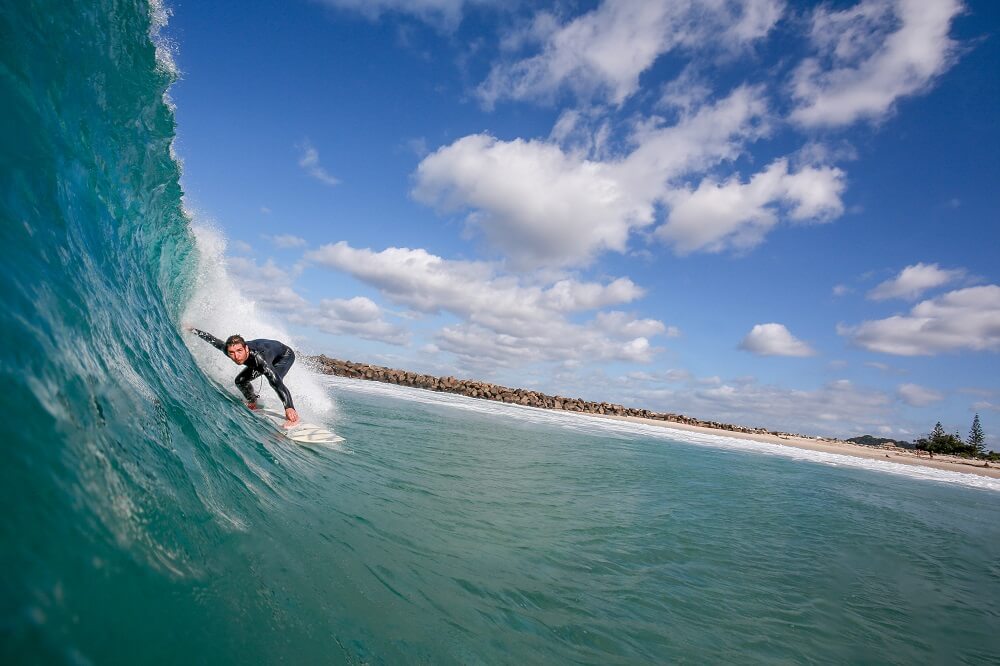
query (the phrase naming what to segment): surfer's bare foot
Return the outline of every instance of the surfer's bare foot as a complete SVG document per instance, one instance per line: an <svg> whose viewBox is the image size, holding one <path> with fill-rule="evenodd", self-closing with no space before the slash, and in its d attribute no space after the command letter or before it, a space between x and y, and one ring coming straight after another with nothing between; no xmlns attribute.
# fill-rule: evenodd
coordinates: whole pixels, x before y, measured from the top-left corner
<svg viewBox="0 0 1000 666"><path fill-rule="evenodd" d="M256 402L248 402L250 403L246 403L247 407L252 411L254 411L258 409Z"/></svg>

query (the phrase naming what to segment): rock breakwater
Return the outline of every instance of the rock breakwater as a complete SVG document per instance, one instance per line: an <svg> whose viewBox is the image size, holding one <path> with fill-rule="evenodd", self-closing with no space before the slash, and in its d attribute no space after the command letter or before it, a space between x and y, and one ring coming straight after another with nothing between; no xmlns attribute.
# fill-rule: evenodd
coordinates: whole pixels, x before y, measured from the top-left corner
<svg viewBox="0 0 1000 666"><path fill-rule="evenodd" d="M576 398L545 394L540 392L521 388L513 388L485 382L451 377L440 377L385 367L331 358L323 354L308 358L321 373L400 385L532 407L609 416L642 418L742 433L775 435L781 437L804 437L791 433L773 431L758 427L748 427L698 419L678 414L658 412L606 402L597 402Z"/></svg>

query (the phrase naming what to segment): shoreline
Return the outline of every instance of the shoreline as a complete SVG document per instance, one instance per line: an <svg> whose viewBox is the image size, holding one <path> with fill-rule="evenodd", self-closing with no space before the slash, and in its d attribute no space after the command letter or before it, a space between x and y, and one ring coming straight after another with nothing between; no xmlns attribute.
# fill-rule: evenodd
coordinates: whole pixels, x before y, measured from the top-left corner
<svg viewBox="0 0 1000 666"><path fill-rule="evenodd" d="M932 459L926 454L897 447L873 447L856 444L839 439L817 438L800 435L777 435L769 433L752 433L723 430L702 426L625 416L586 414L592 416L710 435L730 437L808 450L874 460L881 460L911 466L923 467L1000 479L1000 466L986 466L986 461L974 460L939 454Z"/></svg>
<svg viewBox="0 0 1000 666"><path fill-rule="evenodd" d="M890 445L866 446L835 438L812 436L702 420L678 414L653 412L645 409L629 408L618 404L547 395L536 391L507 387L486 382L434 376L331 358L322 354L306 358L320 373L405 386L440 392L453 393L469 397L557 411L565 411L595 417L612 419L717 436L725 436L808 450L897 463L995 478L1000 478L1000 466L989 466L987 462L941 454L933 458L925 453Z"/></svg>

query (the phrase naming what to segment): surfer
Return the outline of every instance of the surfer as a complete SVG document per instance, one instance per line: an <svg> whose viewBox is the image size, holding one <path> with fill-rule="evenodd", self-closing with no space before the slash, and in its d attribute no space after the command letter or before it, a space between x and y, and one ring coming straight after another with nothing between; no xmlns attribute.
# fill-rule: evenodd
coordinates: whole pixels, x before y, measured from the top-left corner
<svg viewBox="0 0 1000 666"><path fill-rule="evenodd" d="M281 400L284 407L286 420L283 426L287 428L293 426L300 420L294 407L291 395L283 380L296 358L292 349L279 341L264 339L245 341L242 336L235 334L223 341L208 333L185 324L184 329L193 333L223 352L236 364L247 367L235 377L235 383L245 398L247 407L256 411L258 396L253 389L252 380L263 375Z"/></svg>

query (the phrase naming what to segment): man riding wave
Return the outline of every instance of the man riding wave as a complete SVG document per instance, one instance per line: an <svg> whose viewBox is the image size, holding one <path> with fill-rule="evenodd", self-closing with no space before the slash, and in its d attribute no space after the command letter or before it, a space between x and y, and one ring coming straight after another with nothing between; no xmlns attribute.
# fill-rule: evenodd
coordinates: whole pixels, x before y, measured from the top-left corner
<svg viewBox="0 0 1000 666"><path fill-rule="evenodd" d="M235 379L235 383L245 398L247 407L256 411L258 396L253 389L252 381L263 374L284 405L286 421L281 425L286 428L294 426L300 419L294 407L291 395L283 380L296 358L292 349L279 341L264 339L245 341L243 337L237 334L229 336L224 342L210 334L185 324L184 329L193 333L223 352L236 364L247 366Z"/></svg>

